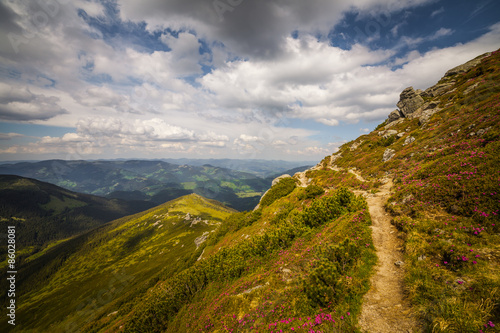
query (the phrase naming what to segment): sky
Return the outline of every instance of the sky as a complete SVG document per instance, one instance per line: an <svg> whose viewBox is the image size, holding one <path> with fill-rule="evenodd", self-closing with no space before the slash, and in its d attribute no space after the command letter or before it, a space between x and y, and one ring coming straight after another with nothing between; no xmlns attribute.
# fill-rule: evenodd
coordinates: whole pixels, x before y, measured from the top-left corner
<svg viewBox="0 0 500 333"><path fill-rule="evenodd" d="M500 48L500 2L493 0L308 0L115 0L111 1L57 0L32 1L0 0L0 160L90 159L139 158L223 158L315 161L335 152L340 145L372 130L394 110L404 87L425 89L436 83L447 70L486 52Z"/></svg>

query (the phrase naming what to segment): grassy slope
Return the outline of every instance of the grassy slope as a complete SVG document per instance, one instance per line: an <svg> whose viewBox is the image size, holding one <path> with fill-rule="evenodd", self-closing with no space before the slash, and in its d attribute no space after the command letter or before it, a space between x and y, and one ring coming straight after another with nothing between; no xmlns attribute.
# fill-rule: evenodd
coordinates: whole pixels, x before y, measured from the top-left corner
<svg viewBox="0 0 500 333"><path fill-rule="evenodd" d="M500 169L500 52L496 51L475 68L454 78L456 82L451 92L437 98L443 110L433 115L427 124L419 123L419 119L407 120L389 128L404 133L403 137L392 142L382 139L376 131L356 139L356 143L363 141L358 149L351 151L352 142L345 144L337 155L334 164L348 168L356 167L366 179L373 181L387 175L394 179L393 195L388 201L387 208L393 216L393 222L405 240L406 284L408 295L421 317L427 330L438 332L483 332L495 331L488 321L498 324L500 316L500 232ZM395 156L387 162L382 163L382 154L388 148L396 150ZM410 136L416 138L415 142L404 146L405 139ZM328 164L332 157L327 157L323 162ZM475 89L468 93L467 89L474 85ZM442 83L452 78L445 78Z"/></svg>
<svg viewBox="0 0 500 333"><path fill-rule="evenodd" d="M224 219L234 211L217 203L193 194L175 200L145 212L117 220L86 234L53 247L44 255L34 260L19 270L17 289L23 294L18 296L18 331L28 331L34 328L38 331L60 332L77 330L96 318L104 317L120 308L122 302L133 302L134 298L158 280L173 273L191 261L196 261L201 251L196 252L195 239L205 232L210 233ZM198 216L202 220L198 223L192 223ZM186 214L191 214L188 221Z"/></svg>
<svg viewBox="0 0 500 333"><path fill-rule="evenodd" d="M313 327L324 332L355 330L362 297L368 288L368 281L375 258L369 227L371 223L364 200L345 190L332 187L325 191L308 191L303 188L290 189L289 182L278 183L273 189L272 200L263 200L268 203L257 211L232 215L206 243L202 260L185 270L166 279L161 279L139 299L112 318L102 318L83 329L87 332L122 331L131 332L210 332L263 330L308 331Z"/></svg>
<svg viewBox="0 0 500 333"><path fill-rule="evenodd" d="M50 243L64 239L89 230L117 218L135 213L151 207L150 203L142 202L129 202L121 200L112 200L94 196L72 192L51 184L17 176L0 175L0 219L3 226L16 225L16 242L18 253L18 261L40 251ZM0 253L3 257L7 249L2 249ZM6 260L0 266L6 265Z"/></svg>

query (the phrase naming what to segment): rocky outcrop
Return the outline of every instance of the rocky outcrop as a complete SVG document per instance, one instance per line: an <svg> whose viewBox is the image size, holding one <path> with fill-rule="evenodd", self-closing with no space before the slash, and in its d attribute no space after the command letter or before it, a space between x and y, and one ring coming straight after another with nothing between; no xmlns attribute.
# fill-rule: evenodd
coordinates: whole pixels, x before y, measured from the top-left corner
<svg viewBox="0 0 500 333"><path fill-rule="evenodd" d="M382 161L385 162L389 161L395 154L395 150L389 148L387 149L386 149L383 155L383 157Z"/></svg>
<svg viewBox="0 0 500 333"><path fill-rule="evenodd" d="M209 232L204 232L201 236L197 237L194 241L195 244L197 249L201 244L205 242L209 235Z"/></svg>
<svg viewBox="0 0 500 333"><path fill-rule="evenodd" d="M455 83L455 81L449 81L449 82L437 84L426 89L422 94L423 97L434 97L439 96L445 93L451 89L451 88Z"/></svg>
<svg viewBox="0 0 500 333"><path fill-rule="evenodd" d="M426 123L433 114L441 110L438 106L440 102L436 99L425 102L424 98L428 100L451 92L456 82L454 76L465 73L469 71L476 66L480 64L483 59L491 55L491 51L474 59L447 71L440 83L430 87L423 91L419 89L415 90L412 86L403 90L400 95L400 99L397 104L398 108L390 113L386 121L385 128L387 129L401 122L406 118L412 119L418 117L421 125ZM464 94L467 94L475 90L479 84L477 83L465 89Z"/></svg>
<svg viewBox="0 0 500 333"><path fill-rule="evenodd" d="M424 99L414 91L413 87L409 87L404 89L400 96L400 100L397 105L403 115L406 117L414 112L421 106L424 104Z"/></svg>
<svg viewBox="0 0 500 333"><path fill-rule="evenodd" d="M387 122L389 123L397 120L404 116L403 115L398 109L396 109L389 114Z"/></svg>
<svg viewBox="0 0 500 333"><path fill-rule="evenodd" d="M459 74L465 73L469 71L472 68L478 65L485 58L491 55L491 52L489 52L475 58L475 59L469 61L464 64L460 65L449 70L445 73L445 77L453 76Z"/></svg>
<svg viewBox="0 0 500 333"><path fill-rule="evenodd" d="M419 118L419 125L423 126L424 125L431 119L429 118L441 109L437 108L434 108L436 109L430 109L423 111Z"/></svg>
<svg viewBox="0 0 500 333"><path fill-rule="evenodd" d="M350 147L350 151L353 151L357 149L364 141L365 140L361 140L358 142L354 142Z"/></svg>

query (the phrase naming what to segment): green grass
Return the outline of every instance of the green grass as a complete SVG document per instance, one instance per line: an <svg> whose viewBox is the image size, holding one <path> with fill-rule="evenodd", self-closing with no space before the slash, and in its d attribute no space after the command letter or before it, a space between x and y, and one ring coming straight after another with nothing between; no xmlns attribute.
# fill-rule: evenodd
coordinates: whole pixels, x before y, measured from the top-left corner
<svg viewBox="0 0 500 333"><path fill-rule="evenodd" d="M23 324L18 327L19 332L35 328L44 331L59 332L76 329L115 310L121 302L132 301L140 291L152 285L160 278L171 274L199 256L196 252L195 239L204 233L212 231L229 215L235 211L196 195L189 195L134 216L120 219L90 233L87 240L79 249L61 262L59 258L66 253L63 246L70 246L78 240L72 239L50 246L30 259L26 265L35 265L49 255L60 253L57 257L44 265L45 269L37 274L47 274L50 278L35 282L29 279L17 287L22 291L19 297L18 318ZM191 224L197 216L207 221ZM190 220L185 219L187 212L192 216Z"/></svg>
<svg viewBox="0 0 500 333"><path fill-rule="evenodd" d="M83 207L87 205L86 203L78 200L66 197L62 199L62 200L52 195L51 194L50 199L50 200L47 204L41 205L42 208L49 211L52 210L55 214L59 214L63 213L66 209L70 209L74 208Z"/></svg>

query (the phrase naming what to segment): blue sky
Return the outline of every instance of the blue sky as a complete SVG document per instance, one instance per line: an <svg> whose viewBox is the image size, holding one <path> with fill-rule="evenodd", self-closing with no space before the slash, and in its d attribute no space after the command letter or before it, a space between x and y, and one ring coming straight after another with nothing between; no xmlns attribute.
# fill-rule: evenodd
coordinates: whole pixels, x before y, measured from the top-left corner
<svg viewBox="0 0 500 333"><path fill-rule="evenodd" d="M486 52L500 48L500 3L494 0L474 1L423 0L401 1L391 0L311 1L287 0L191 0L155 0L73 1L54 0L40 3L0 1L0 160L16 160L122 158L252 158L298 160L319 160L335 151L340 145L374 129L395 108L401 91L408 86L424 89L436 83L447 70Z"/></svg>

